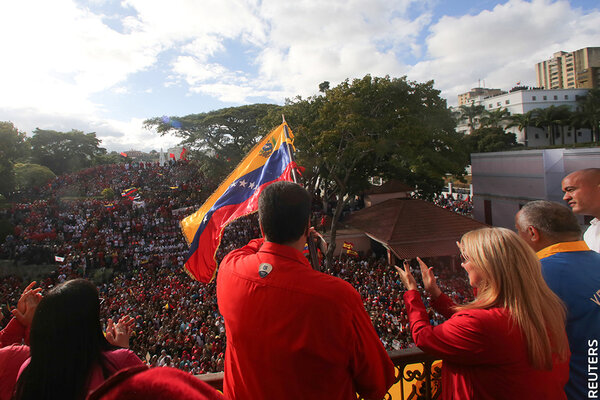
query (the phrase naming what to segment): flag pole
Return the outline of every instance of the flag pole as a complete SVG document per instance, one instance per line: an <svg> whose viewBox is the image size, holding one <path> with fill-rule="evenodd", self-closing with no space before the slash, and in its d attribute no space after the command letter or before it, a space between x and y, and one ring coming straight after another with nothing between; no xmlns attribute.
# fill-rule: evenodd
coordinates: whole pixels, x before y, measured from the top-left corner
<svg viewBox="0 0 600 400"><path fill-rule="evenodd" d="M319 271L321 270L316 246L314 240L314 236L309 232L307 237L307 241L311 264L314 270ZM287 124L285 120L285 117L282 113L282 122L284 125L284 133L287 140L291 140L289 133ZM289 143L286 143L286 148L291 161L295 163L294 157L289 145ZM293 167L291 172L294 183L298 183L298 179L297 175L296 168ZM310 215L309 218L310 221Z"/></svg>

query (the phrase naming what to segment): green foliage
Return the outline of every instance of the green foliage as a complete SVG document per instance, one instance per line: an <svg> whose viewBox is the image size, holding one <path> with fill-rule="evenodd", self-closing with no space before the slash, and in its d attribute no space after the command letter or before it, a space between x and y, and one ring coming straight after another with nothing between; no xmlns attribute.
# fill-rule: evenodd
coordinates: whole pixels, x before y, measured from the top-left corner
<svg viewBox="0 0 600 400"><path fill-rule="evenodd" d="M524 132L524 143L527 147L529 138L528 135L528 127L534 125L535 115L533 111L529 111L524 114L515 114L511 115L508 119L509 122L506 127L508 128L515 127Z"/></svg>
<svg viewBox="0 0 600 400"><path fill-rule="evenodd" d="M0 193L6 197L15 190L15 185L14 162L26 158L28 151L28 146L26 140L26 136L24 132L20 132L11 122L0 122L0 177Z"/></svg>
<svg viewBox="0 0 600 400"><path fill-rule="evenodd" d="M8 198L15 188L15 176L13 163L8 159L0 158L0 176L2 177L0 180L0 194Z"/></svg>
<svg viewBox="0 0 600 400"><path fill-rule="evenodd" d="M505 108L501 108L493 110L484 110L480 120L480 127L483 128L483 127L498 128L502 126L506 122L510 120L510 112Z"/></svg>
<svg viewBox="0 0 600 400"><path fill-rule="evenodd" d="M31 148L32 160L51 169L57 175L76 171L94 165L96 158L106 153L105 149L99 147L100 142L95 133L84 133L81 131L73 130L69 132L61 132L50 130L35 129L33 137L29 141Z"/></svg>
<svg viewBox="0 0 600 400"><path fill-rule="evenodd" d="M113 189L111 188L106 188L102 190L101 195L105 200L113 200L115 197L115 193Z"/></svg>
<svg viewBox="0 0 600 400"><path fill-rule="evenodd" d="M419 83L409 81L405 78L375 77L368 75L361 79L347 80L336 87L326 89L323 94L306 99L298 98L288 101L283 111L296 136L295 144L299 163L308 169L308 180L319 176L319 190L327 197L339 200L331 227L333 244L338 220L346 200L369 186L369 177L395 178L417 187L426 194L439 190L443 184L443 178L447 172L461 177L468 158L460 149L461 136L455 132L455 122L438 90L434 89L433 82ZM275 126L275 116L271 114L271 125ZM328 252L329 259L333 251L333 245ZM316 178L310 181L316 186Z"/></svg>
<svg viewBox="0 0 600 400"><path fill-rule="evenodd" d="M16 182L16 186L18 190L25 190L37 188L42 186L57 176L48 168L42 165L34 164L17 163L14 167Z"/></svg>
<svg viewBox="0 0 600 400"><path fill-rule="evenodd" d="M22 160L27 156L28 150L28 146L26 142L26 137L25 133L20 131L10 122L0 122L0 159L7 159L11 161L17 161Z"/></svg>
<svg viewBox="0 0 600 400"><path fill-rule="evenodd" d="M513 150L524 147L518 143L517 143L515 134L505 132L502 128L494 127L477 128L472 134L464 136L465 147L468 149L469 153L479 153Z"/></svg>
<svg viewBox="0 0 600 400"><path fill-rule="evenodd" d="M191 114L180 118L176 117L158 117L146 120L143 125L148 129L153 128L162 135L170 133L183 138L181 143L191 153L189 158L193 158L199 161L203 170L219 174L214 178L221 178L226 176L270 129L259 123L271 110L280 108L279 106L267 104L253 104L244 106L227 108L199 114Z"/></svg>
<svg viewBox="0 0 600 400"><path fill-rule="evenodd" d="M556 142L556 133L558 128L563 144L564 144L564 136L563 127L570 124L571 116L572 114L568 105L555 106L553 105L546 108L539 108L532 110L535 116L534 124L538 127L545 128L549 138L549 144L553 146Z"/></svg>
<svg viewBox="0 0 600 400"><path fill-rule="evenodd" d="M484 114L485 108L483 105L476 105L473 103L470 105L461 105L459 108L459 117L460 121L468 121L469 132L472 133L476 127L475 125L478 119Z"/></svg>
<svg viewBox="0 0 600 400"><path fill-rule="evenodd" d="M3 243L8 235L12 235L14 232L14 227L9 220L5 219L0 219L0 243Z"/></svg>
<svg viewBox="0 0 600 400"><path fill-rule="evenodd" d="M596 88L594 89L590 89L586 96L578 100L578 110L576 119L580 126L588 128L592 130L593 140L596 142L600 142L600 89Z"/></svg>
<svg viewBox="0 0 600 400"><path fill-rule="evenodd" d="M94 159L93 163L94 165L98 165L117 164L126 162L126 160L128 160L123 157L118 153L115 151L109 152L111 153L97 155Z"/></svg>

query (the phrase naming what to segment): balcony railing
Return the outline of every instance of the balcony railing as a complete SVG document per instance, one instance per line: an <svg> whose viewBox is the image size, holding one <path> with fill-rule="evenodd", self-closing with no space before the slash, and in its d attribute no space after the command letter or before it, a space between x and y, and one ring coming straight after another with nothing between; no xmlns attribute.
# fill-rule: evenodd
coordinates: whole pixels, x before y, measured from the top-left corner
<svg viewBox="0 0 600 400"><path fill-rule="evenodd" d="M437 399L441 397L441 362L433 356L426 354L418 348L413 348L388 352L389 355L397 369L396 374L396 382L388 392L384 399L389 400L397 399L400 400L424 400ZM197 375L197 377L220 391L223 391L223 372Z"/></svg>

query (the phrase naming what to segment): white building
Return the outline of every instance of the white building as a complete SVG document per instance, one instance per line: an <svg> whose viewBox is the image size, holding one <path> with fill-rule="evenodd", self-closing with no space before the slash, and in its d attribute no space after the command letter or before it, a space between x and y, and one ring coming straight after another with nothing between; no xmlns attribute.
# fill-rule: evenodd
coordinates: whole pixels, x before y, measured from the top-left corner
<svg viewBox="0 0 600 400"><path fill-rule="evenodd" d="M531 90L520 90L491 97L483 97L475 98L473 104L484 106L485 110L490 111L507 108L511 115L526 113L537 108L547 108L551 106L555 106L568 105L574 112L577 108L577 98L586 96L589 89L554 89L550 90L536 89ZM575 131L572 127L564 127L565 144L569 144L577 142L588 142L592 141L590 129L579 129ZM531 126L527 130L528 139L526 144L530 147L543 146L549 143L547 135L544 129ZM515 127L506 130L516 134L518 143L525 143L525 132ZM468 133L469 129L466 121L463 121L457 128L457 132Z"/></svg>

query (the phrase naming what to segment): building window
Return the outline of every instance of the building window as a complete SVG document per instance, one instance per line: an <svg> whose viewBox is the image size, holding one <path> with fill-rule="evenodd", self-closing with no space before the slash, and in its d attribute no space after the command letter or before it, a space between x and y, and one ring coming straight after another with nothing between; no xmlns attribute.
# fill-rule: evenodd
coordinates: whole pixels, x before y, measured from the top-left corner
<svg viewBox="0 0 600 400"><path fill-rule="evenodd" d="M558 100L558 96L556 95L553 96L554 100Z"/></svg>
<svg viewBox="0 0 600 400"><path fill-rule="evenodd" d="M547 100L547 96L544 95L543 98L543 100Z"/></svg>
<svg viewBox="0 0 600 400"><path fill-rule="evenodd" d="M497 106L501 106L501 102L497 102Z"/></svg>
<svg viewBox="0 0 600 400"><path fill-rule="evenodd" d="M578 136L582 136L582 132L580 131L578 131Z"/></svg>
<svg viewBox="0 0 600 400"><path fill-rule="evenodd" d="M539 134L536 133L535 136L536 139L539 139Z"/></svg>
<svg viewBox="0 0 600 400"><path fill-rule="evenodd" d="M571 137L571 133L569 130L567 133L568 138L569 137Z"/></svg>
<svg viewBox="0 0 600 400"><path fill-rule="evenodd" d="M568 95L564 95L564 99L567 100L568 100L569 96L568 98Z"/></svg>
<svg viewBox="0 0 600 400"><path fill-rule="evenodd" d="M532 101L536 101L536 96L532 96Z"/></svg>
<svg viewBox="0 0 600 400"><path fill-rule="evenodd" d="M507 99L505 102L505 104L508 104L506 105L510 104L510 100Z"/></svg>
<svg viewBox="0 0 600 400"><path fill-rule="evenodd" d="M491 109L493 105L491 104L489 104L488 107L489 108Z"/></svg>

